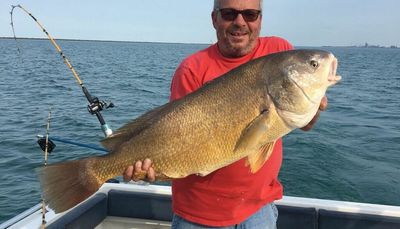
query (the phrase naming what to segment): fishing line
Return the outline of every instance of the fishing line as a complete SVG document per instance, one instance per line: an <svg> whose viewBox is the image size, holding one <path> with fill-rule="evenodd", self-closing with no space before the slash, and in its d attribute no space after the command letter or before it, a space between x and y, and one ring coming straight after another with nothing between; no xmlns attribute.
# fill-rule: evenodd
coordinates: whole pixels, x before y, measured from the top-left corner
<svg viewBox="0 0 400 229"><path fill-rule="evenodd" d="M42 30L60 55L65 63L72 73L75 79L81 88L83 92L89 103L88 110L92 115L96 115L100 123L103 132L106 137L112 135L112 130L105 121L100 112L105 108L109 108L114 107L113 103L108 104L96 97L92 97L89 92L87 88L83 84L83 82L69 60L64 54L60 47L53 38L42 25L30 12L20 5L12 5L11 13L11 25L13 33L14 38L17 43L18 53L20 50L15 33L13 19L13 13L15 8L19 8L23 10L27 14L31 17Z"/></svg>

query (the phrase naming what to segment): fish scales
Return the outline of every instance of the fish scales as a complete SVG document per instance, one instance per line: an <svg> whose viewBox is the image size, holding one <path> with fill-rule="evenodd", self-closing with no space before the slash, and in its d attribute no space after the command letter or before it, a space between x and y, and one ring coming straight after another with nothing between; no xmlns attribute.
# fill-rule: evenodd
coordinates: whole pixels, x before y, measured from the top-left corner
<svg viewBox="0 0 400 229"><path fill-rule="evenodd" d="M155 117L155 121L152 125L119 149L115 154L123 154L116 157L126 159L122 167L126 167L134 161L152 158L156 172L160 171L169 177L178 178L201 171L208 172L233 161L240 159L242 155L226 155L233 154L233 150L242 130L259 114L259 107L263 100L262 97L252 96L255 92L255 86L243 90L241 85L255 85L255 82L246 82L257 78L254 74L261 71L251 71L247 72L234 73L244 76L237 79L230 77L223 78L225 87L211 87L216 84L203 88L201 92L191 96L174 106L169 107L169 111L161 117ZM217 165L209 170L204 169L209 165ZM121 174L120 168L111 177ZM107 169L107 162L99 168ZM232 106L224 106L220 104L232 104Z"/></svg>

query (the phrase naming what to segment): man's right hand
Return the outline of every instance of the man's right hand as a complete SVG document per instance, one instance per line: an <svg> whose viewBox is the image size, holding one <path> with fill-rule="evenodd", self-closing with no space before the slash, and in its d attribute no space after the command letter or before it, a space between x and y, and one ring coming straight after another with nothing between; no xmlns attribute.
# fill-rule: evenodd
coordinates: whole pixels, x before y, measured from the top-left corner
<svg viewBox="0 0 400 229"><path fill-rule="evenodd" d="M154 170L152 166L152 163L150 159L146 158L142 163L142 161L138 161L133 165L127 167L123 174L123 179L125 182L129 182L131 180L137 181L140 180L137 176L139 174L145 174L145 176L144 180L150 182L154 182L155 180L155 174Z"/></svg>

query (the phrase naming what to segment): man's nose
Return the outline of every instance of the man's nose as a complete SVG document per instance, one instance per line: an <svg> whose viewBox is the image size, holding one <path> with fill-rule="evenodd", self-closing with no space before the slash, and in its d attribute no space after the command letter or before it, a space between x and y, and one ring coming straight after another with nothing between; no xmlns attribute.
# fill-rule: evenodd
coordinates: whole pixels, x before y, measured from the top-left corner
<svg viewBox="0 0 400 229"><path fill-rule="evenodd" d="M244 20L243 15L239 13L233 22L235 24L241 26L246 25L246 21Z"/></svg>

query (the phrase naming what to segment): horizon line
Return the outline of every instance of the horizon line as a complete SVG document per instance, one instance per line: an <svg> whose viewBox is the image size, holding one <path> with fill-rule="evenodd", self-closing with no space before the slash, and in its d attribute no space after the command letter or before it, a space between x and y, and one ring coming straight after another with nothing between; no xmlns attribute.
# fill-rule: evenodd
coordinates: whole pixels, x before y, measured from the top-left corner
<svg viewBox="0 0 400 229"><path fill-rule="evenodd" d="M211 45L216 43L210 43L182 42L178 42L156 41L139 41L117 40L110 40L88 39L84 39L62 38L53 38L53 39L61 41L74 41L95 42L113 42L134 43L149 43L170 44L184 44L205 45ZM352 47L363 48L366 46L362 45L314 45L316 46L308 45L293 45L296 47ZM41 37L40 38L34 37L0 37L0 39L11 39L32 40L49 40L49 38L45 38ZM395 45L387 46L373 45L368 46L371 48L400 48L400 47L399 47Z"/></svg>

